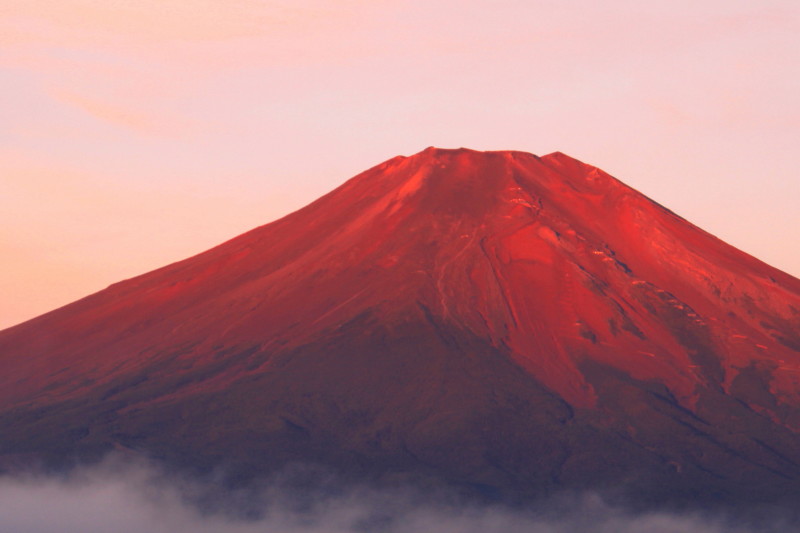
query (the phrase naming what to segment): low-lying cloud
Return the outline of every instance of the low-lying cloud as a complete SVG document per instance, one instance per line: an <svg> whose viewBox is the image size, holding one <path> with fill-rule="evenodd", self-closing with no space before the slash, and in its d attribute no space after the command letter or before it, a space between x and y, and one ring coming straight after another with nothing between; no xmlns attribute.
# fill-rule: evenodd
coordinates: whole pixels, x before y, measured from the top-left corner
<svg viewBox="0 0 800 533"><path fill-rule="evenodd" d="M217 497L207 484L169 476L153 465L110 459L101 464L57 476L30 474L0 476L0 531L10 533L184 533L488 533L741 533L753 531L753 525L738 523L721 516L659 512L633 513L609 505L596 495L563 498L530 511L500 506L464 505L439 493L431 495L410 489L376 489L352 488L324 496L298 499L296 487L288 489L278 480L254 493L249 491ZM780 531L795 530L791 525L776 518L771 524L759 526L758 531Z"/></svg>

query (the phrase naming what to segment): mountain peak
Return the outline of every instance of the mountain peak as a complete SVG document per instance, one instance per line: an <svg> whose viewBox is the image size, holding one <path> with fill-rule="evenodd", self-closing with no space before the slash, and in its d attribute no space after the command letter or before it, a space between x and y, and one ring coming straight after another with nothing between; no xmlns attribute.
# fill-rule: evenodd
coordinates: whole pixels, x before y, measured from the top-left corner
<svg viewBox="0 0 800 533"><path fill-rule="evenodd" d="M559 181L569 183L571 188L578 187L583 192L597 192L598 188L606 187L619 188L622 184L601 170L578 160L562 152L556 151L541 157L528 152L507 150L480 151L462 147L458 148L440 148L431 146L411 156L399 156L375 168L385 168L386 164L396 161L407 161L427 166L433 169L437 167L443 170L433 172L434 175L446 176L454 180L472 179L497 183L498 178L504 175L514 176L528 176L527 184L531 186L553 187Z"/></svg>
<svg viewBox="0 0 800 533"><path fill-rule="evenodd" d="M451 480L515 490L546 491L559 483L581 488L624 483L649 490L697 494L697 487L751 494L800 493L800 282L714 238L598 169L558 152L539 157L525 152L429 148L411 157L396 157L365 171L303 209L190 258L114 286L0 334L0 434L0 456L24 453L75 453L126 447L182 462L187 456L204 465L222 456L244 468L266 471L291 460L436 472Z"/></svg>

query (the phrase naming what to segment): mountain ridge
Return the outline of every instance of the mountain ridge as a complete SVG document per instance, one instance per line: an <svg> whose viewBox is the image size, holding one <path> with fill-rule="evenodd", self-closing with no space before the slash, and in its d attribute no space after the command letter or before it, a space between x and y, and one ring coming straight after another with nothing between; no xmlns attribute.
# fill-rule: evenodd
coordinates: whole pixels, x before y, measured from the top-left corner
<svg viewBox="0 0 800 533"><path fill-rule="evenodd" d="M225 463L255 475L291 461L317 461L345 471L433 472L450 481L533 495L561 488L625 487L651 496L691 500L703 486L713 498L777 499L800 480L800 281L726 244L599 169L557 152L540 157L524 152L429 148L413 156L392 158L361 173L304 208L191 257L119 283L55 311L0 332L0 428L15 428L15 435L0 444L0 457L33 452L53 459L88 456L121 446L173 461L205 465Z"/></svg>

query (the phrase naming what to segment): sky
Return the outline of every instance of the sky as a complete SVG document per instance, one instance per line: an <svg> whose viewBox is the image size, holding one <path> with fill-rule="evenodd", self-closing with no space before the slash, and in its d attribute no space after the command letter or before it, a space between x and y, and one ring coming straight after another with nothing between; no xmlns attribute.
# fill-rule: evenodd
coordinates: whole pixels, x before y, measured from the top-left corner
<svg viewBox="0 0 800 533"><path fill-rule="evenodd" d="M359 172L396 155L410 155L428 147L520 150L542 155L558 150L601 168L722 239L795 276L800 276L800 183L796 163L800 145L800 4L795 0L597 0L366 0L0 0L0 328L11 326L128 278L192 255L303 206Z"/></svg>

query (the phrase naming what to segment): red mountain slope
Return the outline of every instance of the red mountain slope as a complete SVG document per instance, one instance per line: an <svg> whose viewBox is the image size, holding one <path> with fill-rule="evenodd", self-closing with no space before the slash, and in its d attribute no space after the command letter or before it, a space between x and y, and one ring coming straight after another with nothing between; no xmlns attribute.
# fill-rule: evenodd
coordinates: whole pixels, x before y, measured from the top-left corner
<svg viewBox="0 0 800 533"><path fill-rule="evenodd" d="M345 472L424 472L455 482L526 494L568 488L624 486L654 497L695 498L698 491L711 497L777 499L800 486L800 282L716 239L600 170L556 152L541 158L525 153L428 149L411 157L397 157L364 172L307 207L193 257L117 285L0 333L0 432L14 435L0 442L0 452L9 463L31 454L55 459L124 447L196 467L224 463L251 473L269 471L291 460L322 462Z"/></svg>

